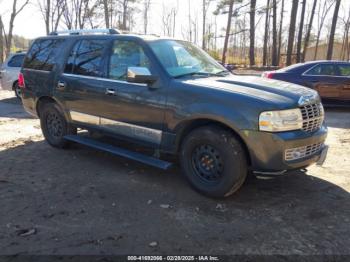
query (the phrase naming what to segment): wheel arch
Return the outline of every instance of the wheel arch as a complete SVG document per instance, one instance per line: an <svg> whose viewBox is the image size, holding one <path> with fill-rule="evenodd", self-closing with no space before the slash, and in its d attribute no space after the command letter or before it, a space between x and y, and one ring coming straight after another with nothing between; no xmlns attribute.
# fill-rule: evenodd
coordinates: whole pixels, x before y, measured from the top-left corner
<svg viewBox="0 0 350 262"><path fill-rule="evenodd" d="M18 82L18 80L15 80L12 85L12 89L14 92L15 88L15 87Z"/></svg>
<svg viewBox="0 0 350 262"><path fill-rule="evenodd" d="M36 102L36 107L35 105L36 112L39 118L40 118L40 114L41 108L42 106L48 103L54 103L58 105L61 111L68 120L68 117L64 108L59 101L50 96L45 95L40 97L39 97Z"/></svg>

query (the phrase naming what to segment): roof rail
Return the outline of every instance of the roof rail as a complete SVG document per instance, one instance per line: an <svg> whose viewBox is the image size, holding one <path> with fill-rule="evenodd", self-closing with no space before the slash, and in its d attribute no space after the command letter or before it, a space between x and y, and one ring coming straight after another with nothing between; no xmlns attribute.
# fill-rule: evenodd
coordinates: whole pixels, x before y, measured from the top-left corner
<svg viewBox="0 0 350 262"><path fill-rule="evenodd" d="M71 30L55 31L50 33L49 35L77 35L94 34L120 34L122 33L118 30L114 29L79 29L77 30Z"/></svg>

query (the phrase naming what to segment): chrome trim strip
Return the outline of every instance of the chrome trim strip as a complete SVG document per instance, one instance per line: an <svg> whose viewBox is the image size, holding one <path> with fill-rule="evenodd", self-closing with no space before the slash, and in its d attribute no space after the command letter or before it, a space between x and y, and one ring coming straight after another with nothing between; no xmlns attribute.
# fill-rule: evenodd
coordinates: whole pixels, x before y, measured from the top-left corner
<svg viewBox="0 0 350 262"><path fill-rule="evenodd" d="M162 131L160 130L148 128L123 122L112 120L105 118L100 118L100 126L109 130L111 130L119 134L120 135L127 136L133 138L141 139L148 142L159 144L161 143L162 133Z"/></svg>
<svg viewBox="0 0 350 262"><path fill-rule="evenodd" d="M23 70L35 72L39 72L49 74L53 71L51 70L52 71L42 70L28 68L23 68Z"/></svg>
<svg viewBox="0 0 350 262"><path fill-rule="evenodd" d="M72 120L76 122L85 123L97 126L111 131L117 134L153 143L157 144L161 144L162 135L162 131L160 130L145 127L131 124L100 117L71 110L70 113Z"/></svg>
<svg viewBox="0 0 350 262"><path fill-rule="evenodd" d="M125 81L110 79L99 77L85 76L81 75L77 75L73 74L64 73L61 75L65 76L70 77L80 78L96 80L104 81L109 82L120 83L133 85L147 87L147 84L137 83L133 83Z"/></svg>
<svg viewBox="0 0 350 262"><path fill-rule="evenodd" d="M74 111L70 111L70 115L72 120L77 122L81 122L94 125L100 125L100 117L95 116L87 114Z"/></svg>

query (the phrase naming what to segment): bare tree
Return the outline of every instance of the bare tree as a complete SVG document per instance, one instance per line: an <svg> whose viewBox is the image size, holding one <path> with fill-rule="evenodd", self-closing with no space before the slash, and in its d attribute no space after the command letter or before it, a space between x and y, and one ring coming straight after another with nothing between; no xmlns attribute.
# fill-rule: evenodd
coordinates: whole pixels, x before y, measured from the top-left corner
<svg viewBox="0 0 350 262"><path fill-rule="evenodd" d="M9 25L8 30L9 28L6 44L6 57L10 54L12 41L14 24L15 19L18 14L28 5L29 1L30 0L25 0L21 5L17 6L18 2L18 0L13 0L12 9L12 11L10 17Z"/></svg>
<svg viewBox="0 0 350 262"><path fill-rule="evenodd" d="M147 34L148 20L149 12L151 1L152 0L144 0L143 16L144 24L144 34Z"/></svg>
<svg viewBox="0 0 350 262"><path fill-rule="evenodd" d="M273 66L277 66L278 65L278 61L277 54L278 56L277 39L277 4L276 0L273 0L273 7L272 5L273 13L273 17L272 42L272 64Z"/></svg>
<svg viewBox="0 0 350 262"><path fill-rule="evenodd" d="M255 22L256 4L256 0L251 0L250 3L250 41L249 56L250 66L256 65L255 64Z"/></svg>
<svg viewBox="0 0 350 262"><path fill-rule="evenodd" d="M202 0L202 47L205 51L206 47L207 36L206 31L206 24L207 12L210 5L210 2L213 0Z"/></svg>
<svg viewBox="0 0 350 262"><path fill-rule="evenodd" d="M350 48L349 41L349 37L350 19L350 10L349 10L346 15L347 17L342 18L342 20L344 24L344 29L342 45L341 54L341 59L347 61L345 60L349 60L349 54Z"/></svg>
<svg viewBox="0 0 350 262"><path fill-rule="evenodd" d="M327 55L327 60L331 60L332 58L333 52L334 38L336 27L338 17L339 9L341 1L342 0L336 0L336 3L333 16L332 22L330 35L329 40Z"/></svg>
<svg viewBox="0 0 350 262"><path fill-rule="evenodd" d="M327 16L334 2L333 0L324 0L323 2L321 1L319 2L318 15L318 29L316 39L315 51L314 56L314 60L316 60L317 56L320 38L324 23Z"/></svg>
<svg viewBox="0 0 350 262"><path fill-rule="evenodd" d="M306 61L305 60L305 58L306 50L307 50L310 38L310 36L313 24L314 17L316 9L317 1L318 0L314 0L313 5L311 12L309 23L307 27L307 30L304 42L304 45L302 57L302 62Z"/></svg>
<svg viewBox="0 0 350 262"><path fill-rule="evenodd" d="M225 5L229 5L228 17L227 22L226 32L225 36L223 52L222 57L222 62L223 64L226 63L226 60L228 45L230 35L231 27L231 23L232 19L233 11L234 0L230 0L228 1L223 1L222 4Z"/></svg>
<svg viewBox="0 0 350 262"><path fill-rule="evenodd" d="M264 36L263 51L263 65L266 66L267 64L267 46L269 30L269 18L270 4L270 0L267 0L266 6L265 11L266 9L265 24Z"/></svg>
<svg viewBox="0 0 350 262"><path fill-rule="evenodd" d="M109 1L107 0L103 0L104 14L105 24L106 28L110 28L110 20L109 13L110 15L109 5Z"/></svg>
<svg viewBox="0 0 350 262"><path fill-rule="evenodd" d="M65 1L63 0L38 0L38 4L41 12L42 13L45 24L46 34L49 34L51 30L52 31L57 31L58 26L61 18L63 14L65 6Z"/></svg>
<svg viewBox="0 0 350 262"><path fill-rule="evenodd" d="M284 9L284 0L282 0L281 7L280 19L279 26L279 30L278 43L277 60L278 66L280 63L281 52L282 44L282 37L283 25Z"/></svg>
<svg viewBox="0 0 350 262"><path fill-rule="evenodd" d="M64 22L66 25L68 29L82 29L86 27L86 23L90 21L90 25L93 27L91 24L91 20L94 15L96 10L99 5L99 1L95 0L64 0L64 10L63 14Z"/></svg>
<svg viewBox="0 0 350 262"><path fill-rule="evenodd" d="M305 13L306 7L306 0L303 0L302 5L302 9L300 18L299 29L298 35L297 48L297 55L296 59L297 63L301 62L302 58L301 54L302 38L304 26Z"/></svg>
<svg viewBox="0 0 350 262"><path fill-rule="evenodd" d="M292 56L294 43L295 31L296 21L298 6L298 0L293 0L292 5L291 15L290 22L288 40L287 53L287 57L286 62L287 66L292 64Z"/></svg>

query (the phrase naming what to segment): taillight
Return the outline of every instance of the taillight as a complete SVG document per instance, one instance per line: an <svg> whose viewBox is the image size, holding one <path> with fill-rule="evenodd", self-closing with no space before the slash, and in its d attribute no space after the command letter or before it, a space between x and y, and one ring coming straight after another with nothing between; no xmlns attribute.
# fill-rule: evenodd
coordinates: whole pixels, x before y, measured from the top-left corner
<svg viewBox="0 0 350 262"><path fill-rule="evenodd" d="M273 78L274 72L265 72L264 74L263 72L263 77L271 79Z"/></svg>
<svg viewBox="0 0 350 262"><path fill-rule="evenodd" d="M20 73L18 77L18 86L21 88L25 88L25 84L24 77L22 73Z"/></svg>

